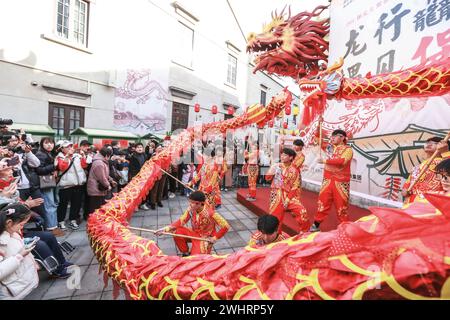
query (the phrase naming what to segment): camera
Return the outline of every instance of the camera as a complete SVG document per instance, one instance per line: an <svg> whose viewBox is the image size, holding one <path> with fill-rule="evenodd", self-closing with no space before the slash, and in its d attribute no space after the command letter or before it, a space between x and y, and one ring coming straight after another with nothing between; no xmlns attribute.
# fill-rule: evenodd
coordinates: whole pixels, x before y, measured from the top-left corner
<svg viewBox="0 0 450 320"><path fill-rule="evenodd" d="M13 120L11 119L4 119L0 118L0 126L6 126L11 125L13 124Z"/></svg>

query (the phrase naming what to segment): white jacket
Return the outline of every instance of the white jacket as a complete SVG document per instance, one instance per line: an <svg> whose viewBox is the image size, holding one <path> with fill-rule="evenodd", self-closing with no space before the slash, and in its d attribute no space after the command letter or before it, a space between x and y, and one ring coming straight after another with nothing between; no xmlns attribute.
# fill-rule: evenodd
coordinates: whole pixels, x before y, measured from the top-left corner
<svg viewBox="0 0 450 320"><path fill-rule="evenodd" d="M0 300L19 300L25 298L32 290L38 286L39 279L34 258L31 253L24 257L20 253L20 252L24 246L23 240L19 234L15 233L11 236L8 232L4 231L0 236L0 250L6 254L0 257Z"/></svg>
<svg viewBox="0 0 450 320"><path fill-rule="evenodd" d="M79 154L75 153L72 157L73 164L65 174L61 178L58 184L59 187L63 189L75 186L84 185L87 179L85 172L81 165L81 157ZM60 158L64 159L66 158L63 153L59 153L56 158Z"/></svg>

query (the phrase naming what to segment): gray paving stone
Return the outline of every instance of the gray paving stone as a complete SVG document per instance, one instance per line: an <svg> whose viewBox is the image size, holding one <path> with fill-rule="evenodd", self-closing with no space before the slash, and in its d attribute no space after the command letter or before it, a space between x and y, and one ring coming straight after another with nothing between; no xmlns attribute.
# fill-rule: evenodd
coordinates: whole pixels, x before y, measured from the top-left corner
<svg viewBox="0 0 450 320"><path fill-rule="evenodd" d="M229 223L231 225L232 231L241 231L249 229L243 223L238 220L230 220Z"/></svg>
<svg viewBox="0 0 450 320"><path fill-rule="evenodd" d="M248 219L248 217L243 213L239 210L235 210L237 211L232 212L235 217L240 220L241 219Z"/></svg>
<svg viewBox="0 0 450 320"><path fill-rule="evenodd" d="M244 246L246 245L246 241L245 241L241 238L237 232L231 231L233 232L228 232L225 236L226 240L229 242L231 247Z"/></svg>
<svg viewBox="0 0 450 320"><path fill-rule="evenodd" d="M167 225L171 223L171 219L170 216L158 216L158 225Z"/></svg>
<svg viewBox="0 0 450 320"><path fill-rule="evenodd" d="M231 212L233 212L237 210L237 209L234 205L228 204L230 205L223 205L222 207L226 208L227 209Z"/></svg>
<svg viewBox="0 0 450 320"><path fill-rule="evenodd" d="M231 212L227 210L228 211L220 212L220 214L221 216L228 221L229 220L236 220L236 218Z"/></svg>
<svg viewBox="0 0 450 320"><path fill-rule="evenodd" d="M175 245L174 241L172 237L165 237L163 238L158 238L157 244L160 249L165 253L169 251L171 252L175 251Z"/></svg>
<svg viewBox="0 0 450 320"><path fill-rule="evenodd" d="M146 212L147 211L142 210L138 210L140 211L134 213L132 216L133 218L136 217L141 217L145 216Z"/></svg>
<svg viewBox="0 0 450 320"><path fill-rule="evenodd" d="M154 217L158 216L158 211L156 210L147 210L149 211L145 211L145 213L144 217Z"/></svg>
<svg viewBox="0 0 450 320"><path fill-rule="evenodd" d="M238 233L240 237L248 242L250 239L253 233L247 230L243 231L239 231Z"/></svg>
<svg viewBox="0 0 450 320"><path fill-rule="evenodd" d="M106 290L102 293L101 298L101 300L114 300L113 297L113 291L111 290L106 291ZM116 300L126 300L125 292L122 288L119 292L119 294Z"/></svg>
<svg viewBox="0 0 450 320"><path fill-rule="evenodd" d="M230 244L225 237L223 237L216 242L213 247L217 250L219 249L230 248Z"/></svg>
<svg viewBox="0 0 450 320"><path fill-rule="evenodd" d="M104 288L103 273L99 273L99 269L98 265L91 265L86 271L83 275L80 285L80 289L76 291L74 295L83 295L95 293L102 292ZM107 286L111 286L111 281L110 279Z"/></svg>
<svg viewBox="0 0 450 320"><path fill-rule="evenodd" d="M144 217L133 217L130 223L131 226L136 227L142 227L144 219Z"/></svg>
<svg viewBox="0 0 450 320"><path fill-rule="evenodd" d="M145 216L143 222L143 226L147 226L146 227L150 226L154 225L153 226L157 225L157 223L158 217L156 216Z"/></svg>
<svg viewBox="0 0 450 320"><path fill-rule="evenodd" d="M71 277L66 279L56 279L49 288L44 295L42 299L47 300L70 297L78 290L74 288L72 289L73 280ZM83 278L86 272L87 267L82 266L80 269L80 273L81 281L80 285L83 285ZM89 291L85 293L90 293Z"/></svg>
<svg viewBox="0 0 450 320"><path fill-rule="evenodd" d="M242 211L243 210L248 210L247 208L238 202L234 204L233 204L236 208Z"/></svg>
<svg viewBox="0 0 450 320"><path fill-rule="evenodd" d="M257 225L255 221L251 219L241 219L240 222L244 224L249 230L253 229L257 229Z"/></svg>
<svg viewBox="0 0 450 320"><path fill-rule="evenodd" d="M90 246L82 246L76 248L70 258L70 262L71 262L79 266L87 266L91 263L94 256L94 255Z"/></svg>
<svg viewBox="0 0 450 320"><path fill-rule="evenodd" d="M73 296L71 300L100 300L101 296L102 296L102 292L98 292L94 293L82 295L79 295Z"/></svg>
<svg viewBox="0 0 450 320"><path fill-rule="evenodd" d="M170 208L166 206L167 207L159 208L161 207L157 207L157 212L158 216L169 215L170 213Z"/></svg>
<svg viewBox="0 0 450 320"><path fill-rule="evenodd" d="M88 245L88 237L86 232L84 231L74 231L76 232L72 232L67 238L66 241L68 241L72 246L76 246L75 247Z"/></svg>
<svg viewBox="0 0 450 320"><path fill-rule="evenodd" d="M241 212L248 218L252 219L258 216L255 215L257 214L255 214L252 212L248 210L242 210Z"/></svg>

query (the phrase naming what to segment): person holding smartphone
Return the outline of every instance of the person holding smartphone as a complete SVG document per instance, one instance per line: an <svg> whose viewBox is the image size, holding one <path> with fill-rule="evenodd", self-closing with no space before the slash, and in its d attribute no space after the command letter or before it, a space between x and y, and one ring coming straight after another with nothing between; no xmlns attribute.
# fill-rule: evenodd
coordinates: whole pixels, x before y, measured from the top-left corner
<svg viewBox="0 0 450 320"><path fill-rule="evenodd" d="M19 300L24 298L34 289L39 285L39 278L37 272L37 265L32 255L28 254L35 248L33 247L25 248L24 242L20 234L24 225L27 223L31 216L31 210L26 206L19 203L7 204L0 207L0 300Z"/></svg>

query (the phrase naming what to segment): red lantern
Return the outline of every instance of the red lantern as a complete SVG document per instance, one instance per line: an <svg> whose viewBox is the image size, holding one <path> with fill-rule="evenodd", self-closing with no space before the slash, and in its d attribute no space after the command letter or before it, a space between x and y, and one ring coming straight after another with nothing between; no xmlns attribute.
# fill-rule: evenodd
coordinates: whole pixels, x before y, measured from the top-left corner
<svg viewBox="0 0 450 320"><path fill-rule="evenodd" d="M269 128L273 128L274 124L274 120L273 119L269 121L268 124Z"/></svg>
<svg viewBox="0 0 450 320"><path fill-rule="evenodd" d="M198 103L194 105L194 110L196 113L200 112L200 106Z"/></svg>
<svg viewBox="0 0 450 320"><path fill-rule="evenodd" d="M212 114L217 114L218 110L216 105L213 105L212 108Z"/></svg>
<svg viewBox="0 0 450 320"><path fill-rule="evenodd" d="M233 115L234 113L234 109L231 105L230 108L229 106L227 110L228 114L229 115Z"/></svg>
<svg viewBox="0 0 450 320"><path fill-rule="evenodd" d="M285 109L285 113L286 115L290 115L291 113L291 107L290 106L286 106Z"/></svg>
<svg viewBox="0 0 450 320"><path fill-rule="evenodd" d="M283 122L283 128L286 129L288 128L288 123L287 122Z"/></svg>

